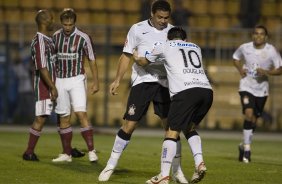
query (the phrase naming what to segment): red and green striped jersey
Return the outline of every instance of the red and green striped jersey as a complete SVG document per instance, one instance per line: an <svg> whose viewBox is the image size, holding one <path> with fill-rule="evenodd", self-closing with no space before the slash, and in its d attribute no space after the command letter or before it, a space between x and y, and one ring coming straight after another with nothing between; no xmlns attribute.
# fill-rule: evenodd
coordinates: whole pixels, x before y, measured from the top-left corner
<svg viewBox="0 0 282 184"><path fill-rule="evenodd" d="M91 61L95 61L95 56L93 44L91 37L77 28L75 28L74 32L70 35L66 36L63 32L63 28L55 32L53 36L53 40L55 44L55 48L57 55L57 77L60 78L67 78L79 75L85 73L83 58L85 55Z"/></svg>
<svg viewBox="0 0 282 184"><path fill-rule="evenodd" d="M37 33L32 40L31 47L31 55L34 68L33 77L33 84L35 95L35 99L36 101L48 99L50 98L50 91L48 86L41 77L40 74L40 69L45 68L49 71L52 81L56 82L55 81L56 77L56 57L55 48L52 40L53 39L41 33L37 32Z"/></svg>

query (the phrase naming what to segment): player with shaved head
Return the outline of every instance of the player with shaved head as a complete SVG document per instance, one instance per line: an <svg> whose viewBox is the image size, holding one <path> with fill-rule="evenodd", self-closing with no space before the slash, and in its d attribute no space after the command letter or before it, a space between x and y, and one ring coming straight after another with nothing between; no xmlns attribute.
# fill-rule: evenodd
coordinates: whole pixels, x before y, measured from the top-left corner
<svg viewBox="0 0 282 184"><path fill-rule="evenodd" d="M57 90L55 86L56 72L55 64L56 60L56 56L55 49L51 36L53 30L53 26L54 20L52 15L50 11L46 10L40 10L37 14L35 20L36 21L38 30L32 41L31 46L31 51L32 63L34 67L33 76L33 84L36 103L35 104L35 118L29 132L29 139L27 148L23 155L23 159L29 161L38 161L37 155L34 152L35 147L38 140L40 136L42 129L47 117L51 114L55 103L58 96Z"/></svg>

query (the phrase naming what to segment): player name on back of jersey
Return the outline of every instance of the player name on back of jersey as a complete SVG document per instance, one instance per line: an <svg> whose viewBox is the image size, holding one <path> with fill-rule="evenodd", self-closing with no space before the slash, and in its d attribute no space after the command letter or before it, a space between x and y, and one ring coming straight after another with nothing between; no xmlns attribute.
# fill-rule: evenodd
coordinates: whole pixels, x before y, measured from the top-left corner
<svg viewBox="0 0 282 184"><path fill-rule="evenodd" d="M205 71L202 69L188 68L184 68L183 70L183 74L192 74L190 73L195 74L201 74L201 75L205 74Z"/></svg>

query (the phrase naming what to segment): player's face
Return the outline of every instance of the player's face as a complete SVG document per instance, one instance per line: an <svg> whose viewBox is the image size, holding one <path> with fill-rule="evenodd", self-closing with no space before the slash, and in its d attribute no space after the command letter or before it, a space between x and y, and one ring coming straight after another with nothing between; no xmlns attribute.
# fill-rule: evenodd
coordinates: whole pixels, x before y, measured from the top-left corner
<svg viewBox="0 0 282 184"><path fill-rule="evenodd" d="M161 30L167 27L168 21L169 21L170 13L171 12L167 11L158 10L153 14L152 12L152 17L151 19L153 24L156 29Z"/></svg>
<svg viewBox="0 0 282 184"><path fill-rule="evenodd" d="M68 36L74 31L75 27L75 23L73 19L65 19L61 21L62 27L63 25L63 30L64 34Z"/></svg>
<svg viewBox="0 0 282 184"><path fill-rule="evenodd" d="M54 29L54 19L52 14L50 14L48 19L47 20L47 31L53 31Z"/></svg>
<svg viewBox="0 0 282 184"><path fill-rule="evenodd" d="M264 29L260 28L256 28L254 31L253 36L253 42L256 47L262 46L266 43L267 37L266 33L265 33Z"/></svg>

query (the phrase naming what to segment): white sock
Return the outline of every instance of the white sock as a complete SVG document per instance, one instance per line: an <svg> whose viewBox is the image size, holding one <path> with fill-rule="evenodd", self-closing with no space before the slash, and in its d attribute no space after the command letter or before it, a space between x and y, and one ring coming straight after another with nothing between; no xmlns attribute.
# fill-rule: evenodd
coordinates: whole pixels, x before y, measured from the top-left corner
<svg viewBox="0 0 282 184"><path fill-rule="evenodd" d="M244 151L250 151L250 146L252 142L253 131L252 129L248 130L244 129L243 132L244 142L243 140L244 146Z"/></svg>
<svg viewBox="0 0 282 184"><path fill-rule="evenodd" d="M176 154L172 161L172 171L173 175L175 173L181 173L183 174L181 167L181 149L182 151L181 146L181 141L179 140L178 139L177 144Z"/></svg>
<svg viewBox="0 0 282 184"><path fill-rule="evenodd" d="M115 141L113 147L110 158L109 159L107 163L107 167L109 167L113 169L115 168L121 155L123 151L126 147L128 145L129 141L122 139L117 135L116 136Z"/></svg>
<svg viewBox="0 0 282 184"><path fill-rule="evenodd" d="M188 143L189 143L192 154L194 158L196 168L201 162L203 162L202 150L201 139L199 135L195 135L193 136L188 139Z"/></svg>
<svg viewBox="0 0 282 184"><path fill-rule="evenodd" d="M163 143L162 147L161 162L161 175L164 176L169 176L170 174L170 170L173 158L175 157L176 153L176 148L177 146L175 141L169 140L165 140Z"/></svg>

